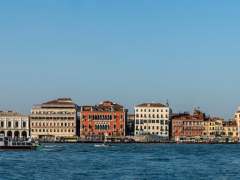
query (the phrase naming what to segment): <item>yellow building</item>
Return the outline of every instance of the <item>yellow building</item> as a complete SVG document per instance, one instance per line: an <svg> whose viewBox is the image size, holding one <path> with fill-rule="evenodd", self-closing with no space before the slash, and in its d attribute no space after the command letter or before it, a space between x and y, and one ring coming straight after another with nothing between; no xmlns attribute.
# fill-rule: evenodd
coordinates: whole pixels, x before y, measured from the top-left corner
<svg viewBox="0 0 240 180"><path fill-rule="evenodd" d="M225 141L231 142L238 141L238 127L236 122L232 120L233 121L223 121L223 129L221 138L225 138L227 140Z"/></svg>
<svg viewBox="0 0 240 180"><path fill-rule="evenodd" d="M221 135L223 130L223 120L222 118L212 117L211 119L207 120L204 121L203 125L204 127L203 134L205 138L213 139Z"/></svg>

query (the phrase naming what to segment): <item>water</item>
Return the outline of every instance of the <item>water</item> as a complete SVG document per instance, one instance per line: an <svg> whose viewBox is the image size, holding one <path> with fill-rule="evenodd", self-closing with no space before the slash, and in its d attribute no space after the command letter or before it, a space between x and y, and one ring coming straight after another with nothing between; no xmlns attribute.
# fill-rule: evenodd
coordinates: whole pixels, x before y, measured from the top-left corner
<svg viewBox="0 0 240 180"><path fill-rule="evenodd" d="M112 144L112 148L95 148L93 144L59 144L45 144L45 147L39 148L35 151L33 150L23 151L25 150L17 151L10 150L8 151L0 151L0 178L3 179L88 179L239 179L240 175L240 144L232 144L200 145L168 144Z"/></svg>

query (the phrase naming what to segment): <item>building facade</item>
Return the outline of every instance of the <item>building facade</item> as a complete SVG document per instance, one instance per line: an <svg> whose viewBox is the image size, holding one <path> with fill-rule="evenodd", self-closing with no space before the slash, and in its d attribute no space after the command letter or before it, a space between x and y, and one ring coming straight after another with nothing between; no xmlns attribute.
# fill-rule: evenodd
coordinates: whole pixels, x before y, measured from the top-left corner
<svg viewBox="0 0 240 180"><path fill-rule="evenodd" d="M55 140L56 137L60 137L75 136L76 134L77 105L71 102L71 98L57 98L59 99L55 100L46 103L40 104L35 104L31 111L30 119L31 135L32 138L40 138L44 140Z"/></svg>
<svg viewBox="0 0 240 180"><path fill-rule="evenodd" d="M211 117L213 118L206 119L204 120L203 125L204 126L203 135L209 138L209 139L213 139L222 135L223 135L223 123L224 119L216 117Z"/></svg>
<svg viewBox="0 0 240 180"><path fill-rule="evenodd" d="M169 104L164 105L160 103L144 103L134 107L135 117L135 128L134 130L135 136L140 134L147 133L156 135L161 136L164 138L169 138L169 117L171 113L171 109L169 108Z"/></svg>
<svg viewBox="0 0 240 180"><path fill-rule="evenodd" d="M87 140L100 140L104 139L105 136L116 137L125 137L126 124L127 114L128 110L124 108L124 107L118 104L110 102L111 101L105 101L105 102L98 104L100 105L88 106L82 106L81 109L80 130L81 138Z"/></svg>
<svg viewBox="0 0 240 180"><path fill-rule="evenodd" d="M134 118L135 120L135 115L133 114L128 114L127 117L127 122L126 131L126 135L133 136L134 136L134 132L135 124L134 126L135 121Z"/></svg>
<svg viewBox="0 0 240 180"><path fill-rule="evenodd" d="M203 135L203 122L206 117L205 114L198 110L194 109L194 114L192 115L191 116L189 112L185 112L181 114L172 118L172 134L173 138L175 141L191 139L199 140L204 138Z"/></svg>
<svg viewBox="0 0 240 180"><path fill-rule="evenodd" d="M23 138L27 138L30 136L29 133L29 116L18 113L13 111L9 111L5 112L0 111L0 133L5 135L6 136L16 139Z"/></svg>
<svg viewBox="0 0 240 180"><path fill-rule="evenodd" d="M238 127L238 135L240 139L240 107L239 105L238 110L239 111L235 112L235 120Z"/></svg>

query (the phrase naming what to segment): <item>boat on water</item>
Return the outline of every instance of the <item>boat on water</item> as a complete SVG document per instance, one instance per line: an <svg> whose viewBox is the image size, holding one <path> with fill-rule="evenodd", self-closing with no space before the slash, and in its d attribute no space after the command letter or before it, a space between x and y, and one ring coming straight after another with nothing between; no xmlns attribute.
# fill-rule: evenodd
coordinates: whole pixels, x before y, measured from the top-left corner
<svg viewBox="0 0 240 180"><path fill-rule="evenodd" d="M36 150L36 147L38 146L34 146L31 142L32 141L21 141L23 142L15 141L14 141L10 138L12 137L6 137L2 134L0 134L0 150Z"/></svg>
<svg viewBox="0 0 240 180"><path fill-rule="evenodd" d="M101 145L93 145L96 147L111 147L111 145L109 145L105 144L107 145L103 144Z"/></svg>

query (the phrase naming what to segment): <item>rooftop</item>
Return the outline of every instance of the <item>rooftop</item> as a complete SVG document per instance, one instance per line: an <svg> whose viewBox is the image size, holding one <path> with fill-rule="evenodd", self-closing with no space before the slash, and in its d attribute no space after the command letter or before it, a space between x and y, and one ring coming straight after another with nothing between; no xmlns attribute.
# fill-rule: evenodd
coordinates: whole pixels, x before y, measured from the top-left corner
<svg viewBox="0 0 240 180"><path fill-rule="evenodd" d="M5 116L12 117L12 116L19 117L28 117L28 115L21 114L17 112L13 111L9 111L5 112L0 111L0 116L2 116L7 117Z"/></svg>
<svg viewBox="0 0 240 180"><path fill-rule="evenodd" d="M134 107L169 107L160 103L144 103L136 106Z"/></svg>

